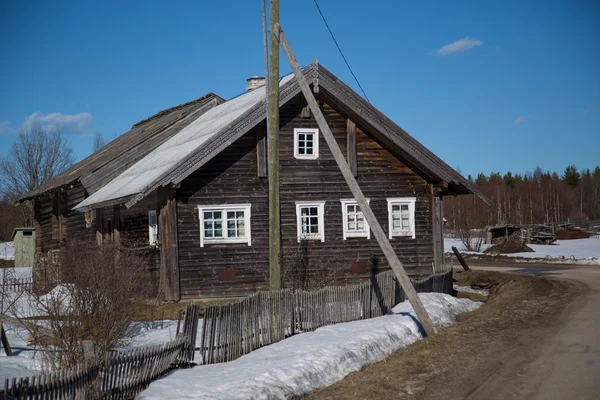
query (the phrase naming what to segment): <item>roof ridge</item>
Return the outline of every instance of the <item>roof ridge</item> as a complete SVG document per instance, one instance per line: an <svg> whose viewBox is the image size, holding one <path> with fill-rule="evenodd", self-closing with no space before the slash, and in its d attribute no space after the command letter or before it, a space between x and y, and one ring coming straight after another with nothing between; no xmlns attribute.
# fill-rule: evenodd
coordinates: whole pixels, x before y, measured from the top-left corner
<svg viewBox="0 0 600 400"><path fill-rule="evenodd" d="M160 117L164 115L177 110L196 103L201 102L211 97L221 98L213 92L209 92L209 93L197 99L193 100L162 110L151 116L132 125L131 129L139 126L145 123Z"/></svg>

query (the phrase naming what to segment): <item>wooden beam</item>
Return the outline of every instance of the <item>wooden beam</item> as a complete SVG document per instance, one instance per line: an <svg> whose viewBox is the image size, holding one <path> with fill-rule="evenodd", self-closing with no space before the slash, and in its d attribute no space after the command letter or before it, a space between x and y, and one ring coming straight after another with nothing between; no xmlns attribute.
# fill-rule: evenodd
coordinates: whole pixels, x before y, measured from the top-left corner
<svg viewBox="0 0 600 400"><path fill-rule="evenodd" d="M281 237L280 214L280 193L279 170L279 50L278 39L274 27L279 25L279 0L270 0L270 43L268 87L268 172L269 194L269 278L271 290L279 290L281 286Z"/></svg>
<svg viewBox="0 0 600 400"><path fill-rule="evenodd" d="M451 246L452 250L457 258L459 262L465 271L469 271L470 269L466 261L463 257L462 255L455 246Z"/></svg>
<svg viewBox="0 0 600 400"><path fill-rule="evenodd" d="M13 355L6 333L3 326L2 322L0 322L0 342L1 342L5 352L6 356L10 356L9 357Z"/></svg>
<svg viewBox="0 0 600 400"><path fill-rule="evenodd" d="M160 205L160 210L158 227L160 240L160 287L163 293L165 301L180 301L180 295L179 265L178 254L178 242L177 203L174 191L169 187L159 187L158 193Z"/></svg>
<svg viewBox="0 0 600 400"><path fill-rule="evenodd" d="M267 178L267 139L266 124L265 126L256 128L256 150L257 172L257 176L261 178Z"/></svg>
<svg viewBox="0 0 600 400"><path fill-rule="evenodd" d="M113 208L113 221L112 223L113 227L112 238L114 242L118 244L120 241L120 205L114 205Z"/></svg>
<svg viewBox="0 0 600 400"><path fill-rule="evenodd" d="M427 312L394 250L369 205L345 159L327 123L291 49L278 23L271 32L279 36L279 42L303 93L312 111L314 117L351 191L391 267L422 325L426 335L435 335L435 328Z"/></svg>
<svg viewBox="0 0 600 400"><path fill-rule="evenodd" d="M104 210L100 208L97 208L95 214L95 222L96 236L97 246L101 246L103 242L103 216Z"/></svg>
<svg viewBox="0 0 600 400"><path fill-rule="evenodd" d="M436 189L431 185L431 202L432 224L434 259L434 273L441 271L443 266L443 232L442 230L443 222L441 214L441 199L436 194Z"/></svg>
<svg viewBox="0 0 600 400"><path fill-rule="evenodd" d="M357 160L356 137L356 126L349 118L347 121L347 161L351 171L355 178L357 175Z"/></svg>

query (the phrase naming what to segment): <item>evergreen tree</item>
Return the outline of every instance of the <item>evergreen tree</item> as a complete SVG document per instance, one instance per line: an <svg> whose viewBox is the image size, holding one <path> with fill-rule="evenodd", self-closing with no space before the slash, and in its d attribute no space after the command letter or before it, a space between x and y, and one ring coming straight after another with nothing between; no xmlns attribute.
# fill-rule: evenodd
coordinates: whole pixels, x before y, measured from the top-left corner
<svg viewBox="0 0 600 400"><path fill-rule="evenodd" d="M572 165L571 165L566 168L566 169L562 178L564 182L573 188L575 188L579 182L581 177L579 172L578 171L576 166Z"/></svg>

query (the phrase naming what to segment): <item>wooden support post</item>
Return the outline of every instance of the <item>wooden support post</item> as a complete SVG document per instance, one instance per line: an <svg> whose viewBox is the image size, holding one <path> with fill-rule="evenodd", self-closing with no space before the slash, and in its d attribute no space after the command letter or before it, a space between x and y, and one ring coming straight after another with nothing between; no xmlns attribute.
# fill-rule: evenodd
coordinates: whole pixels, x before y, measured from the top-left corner
<svg viewBox="0 0 600 400"><path fill-rule="evenodd" d="M112 238L114 243L118 244L120 241L120 205L118 204L113 206L113 221L112 223L113 227Z"/></svg>
<svg viewBox="0 0 600 400"><path fill-rule="evenodd" d="M0 324L0 340L4 349L5 353L9 357L13 355L12 350L8 341L8 339L2 323L1 321Z"/></svg>
<svg viewBox="0 0 600 400"><path fill-rule="evenodd" d="M95 221L96 237L96 241L98 246L101 246L103 241L103 216L104 210L99 208L97 208L95 214Z"/></svg>
<svg viewBox="0 0 600 400"><path fill-rule="evenodd" d="M357 160L356 137L356 126L349 118L347 121L347 161L351 171L354 177L358 176L357 175Z"/></svg>
<svg viewBox="0 0 600 400"><path fill-rule="evenodd" d="M160 187L158 192L160 205L160 210L158 227L160 239L160 287L166 301L180 301L180 296L179 268L178 251L178 237L177 214L177 207L175 195L173 189L169 187Z"/></svg>
<svg viewBox="0 0 600 400"><path fill-rule="evenodd" d="M452 250L457 258L459 262L464 269L465 271L469 271L470 269L467 263L460 252L458 250L455 246L451 246Z"/></svg>
<svg viewBox="0 0 600 400"><path fill-rule="evenodd" d="M391 267L413 308L427 335L435 335L435 328L427 312L387 237L376 218L346 161L325 119L311 90L279 25L277 23L272 32L279 36L279 41L301 89L312 111L314 117L351 191Z"/></svg>
<svg viewBox="0 0 600 400"><path fill-rule="evenodd" d="M279 20L279 0L270 0L270 42L268 88L268 169L269 195L269 273L271 290L279 290L281 286L281 242L280 219L279 161L279 51L278 38L274 32L278 32Z"/></svg>
<svg viewBox="0 0 600 400"><path fill-rule="evenodd" d="M262 128L259 126L256 130L257 135L256 142L256 150L257 172L257 176L261 178L267 177L267 138L266 125Z"/></svg>
<svg viewBox="0 0 600 400"><path fill-rule="evenodd" d="M440 190L431 186L431 195L432 225L434 256L434 273L442 271L443 265L443 219L441 213L441 199L438 195Z"/></svg>

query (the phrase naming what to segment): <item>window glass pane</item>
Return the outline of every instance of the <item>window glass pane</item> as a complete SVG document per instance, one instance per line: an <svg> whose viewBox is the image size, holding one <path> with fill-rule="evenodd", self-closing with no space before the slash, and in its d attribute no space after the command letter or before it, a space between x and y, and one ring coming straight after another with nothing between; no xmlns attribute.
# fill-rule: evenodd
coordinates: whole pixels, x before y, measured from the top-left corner
<svg viewBox="0 0 600 400"><path fill-rule="evenodd" d="M400 211L400 205L396 204L392 204L392 212L396 212Z"/></svg>
<svg viewBox="0 0 600 400"><path fill-rule="evenodd" d="M205 237L213 237L213 230L211 229L205 229L204 234Z"/></svg>
<svg viewBox="0 0 600 400"><path fill-rule="evenodd" d="M213 218L216 219L221 219L222 217L222 212L220 211L214 211L213 214Z"/></svg>
<svg viewBox="0 0 600 400"><path fill-rule="evenodd" d="M306 137L307 136L303 133L299 133L298 136L298 140L300 141L304 141Z"/></svg>
<svg viewBox="0 0 600 400"><path fill-rule="evenodd" d="M401 206L401 210L402 212L406 211L407 212L409 211L409 207L408 204L402 204Z"/></svg>
<svg viewBox="0 0 600 400"><path fill-rule="evenodd" d="M222 227L222 221L220 220L215 220L214 223L214 228L217 229L221 229Z"/></svg>
<svg viewBox="0 0 600 400"><path fill-rule="evenodd" d="M204 213L204 218L205 220L212 219L212 212L206 211Z"/></svg>
<svg viewBox="0 0 600 400"><path fill-rule="evenodd" d="M311 216L315 216L318 215L318 207L310 207L309 210L310 210L310 214Z"/></svg>
<svg viewBox="0 0 600 400"><path fill-rule="evenodd" d="M221 229L215 230L214 233L214 237L222 237L223 235L223 233Z"/></svg>
<svg viewBox="0 0 600 400"><path fill-rule="evenodd" d="M306 150L306 154L308 155L312 155L313 153L313 149L311 147L307 147Z"/></svg>

